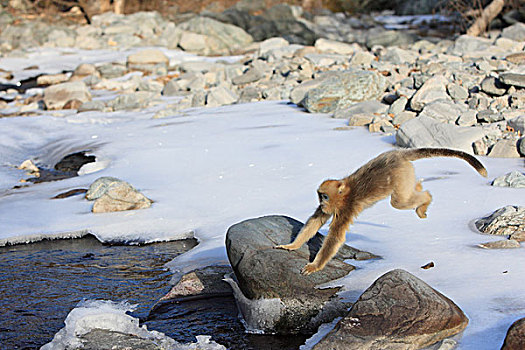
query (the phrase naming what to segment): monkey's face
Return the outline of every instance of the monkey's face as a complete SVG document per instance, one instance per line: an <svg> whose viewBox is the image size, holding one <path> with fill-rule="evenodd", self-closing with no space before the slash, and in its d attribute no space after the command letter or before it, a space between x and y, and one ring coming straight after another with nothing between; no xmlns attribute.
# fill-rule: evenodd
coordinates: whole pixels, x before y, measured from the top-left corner
<svg viewBox="0 0 525 350"><path fill-rule="evenodd" d="M327 214L335 214L342 205L342 200L345 194L345 185L343 181L337 180L325 180L320 186L318 190L318 195L320 206L323 212Z"/></svg>

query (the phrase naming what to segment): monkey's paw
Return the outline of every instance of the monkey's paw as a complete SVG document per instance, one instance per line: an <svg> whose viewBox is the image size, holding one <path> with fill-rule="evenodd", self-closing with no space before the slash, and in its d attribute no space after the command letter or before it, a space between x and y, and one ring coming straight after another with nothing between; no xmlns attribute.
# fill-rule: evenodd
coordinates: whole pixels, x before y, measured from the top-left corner
<svg viewBox="0 0 525 350"><path fill-rule="evenodd" d="M282 245L274 246L274 249L279 249L288 250L291 251L289 250L294 250L298 249L291 244L286 244L288 245Z"/></svg>
<svg viewBox="0 0 525 350"><path fill-rule="evenodd" d="M310 263L306 265L305 265L301 271L301 274L305 275L309 275L314 272L321 270L321 268L315 264L314 263Z"/></svg>

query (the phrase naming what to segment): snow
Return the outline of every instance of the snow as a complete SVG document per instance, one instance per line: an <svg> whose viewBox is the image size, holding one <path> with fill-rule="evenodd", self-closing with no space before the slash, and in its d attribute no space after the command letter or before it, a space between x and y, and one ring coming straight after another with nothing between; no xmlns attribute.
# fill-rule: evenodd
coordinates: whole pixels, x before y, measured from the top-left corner
<svg viewBox="0 0 525 350"><path fill-rule="evenodd" d="M242 220L272 214L286 215L305 221L316 206L316 187L325 179L345 176L381 152L393 149L393 136L368 133L365 129L335 130L347 121L331 119L324 115L309 114L286 101L273 101L212 108L198 108L161 119L151 119L161 105L138 111L72 113L68 112L43 112L42 116L0 118L0 244L29 242L49 237L76 237L91 233L104 242L144 243L179 239L196 236L201 244L167 264L175 274L213 264L227 263L224 240L228 227ZM345 288L341 295L352 302L380 275L395 268L402 268L419 277L457 303L471 321L459 342L458 350L498 349L510 324L525 314L525 255L522 250L483 250L477 244L502 238L483 236L474 229L473 221L506 205L525 205L524 190L489 186L490 180L514 170L524 172L523 159L499 159L479 157L488 170L489 179L482 178L465 162L457 159L435 158L414 162L417 176L424 179L423 187L431 192L434 198L425 220L419 219L413 211L395 210L386 199L363 212L347 234L347 244L383 256L382 260L351 262L359 268L341 281ZM62 199L50 199L56 195L75 188L86 188L100 176L112 176L127 181L155 202L150 209L102 214L91 214L92 203L79 196ZM26 175L15 167L27 159L33 159L37 165L50 167L63 156L85 149L97 157L97 163L83 169L82 176L54 182L34 184L14 189ZM77 50L63 57L59 50L45 55L33 55L27 60L50 72L76 66L78 60L109 61L127 54L116 52L85 53ZM0 68L12 67L16 76L23 76L25 63L17 66L7 58L1 58ZM172 59L195 59L166 51ZM433 260L435 267L428 270L419 267ZM173 99L165 99L162 103L175 103Z"/></svg>
<svg viewBox="0 0 525 350"><path fill-rule="evenodd" d="M139 327L139 320L125 313L132 311L134 307L126 302L117 303L109 301L89 300L81 303L69 313L65 321L65 327L58 332L50 343L44 345L40 350L59 350L83 348L83 343L81 337L94 330L105 330L134 336L142 339L146 339L153 342L163 349L178 350L225 350L225 347L210 340L209 336L197 336L197 343L181 344L168 337L162 333L155 331L149 331L145 325Z"/></svg>

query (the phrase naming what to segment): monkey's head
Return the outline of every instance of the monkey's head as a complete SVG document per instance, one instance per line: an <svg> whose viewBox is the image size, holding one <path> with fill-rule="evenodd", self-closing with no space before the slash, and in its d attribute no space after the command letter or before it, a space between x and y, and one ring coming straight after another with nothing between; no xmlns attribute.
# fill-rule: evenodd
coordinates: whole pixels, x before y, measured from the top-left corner
<svg viewBox="0 0 525 350"><path fill-rule="evenodd" d="M348 193L349 189L345 182L340 180L325 180L319 187L317 191L321 208L324 213L329 214L334 214L344 206L343 202L345 197Z"/></svg>

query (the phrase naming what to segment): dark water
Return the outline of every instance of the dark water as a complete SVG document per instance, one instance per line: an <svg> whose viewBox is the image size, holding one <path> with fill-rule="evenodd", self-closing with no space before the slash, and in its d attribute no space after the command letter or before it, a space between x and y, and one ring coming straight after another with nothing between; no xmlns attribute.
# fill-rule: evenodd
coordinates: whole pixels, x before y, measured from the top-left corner
<svg viewBox="0 0 525 350"><path fill-rule="evenodd" d="M161 331L179 342L194 342L196 335L212 335L212 339L232 349L281 350L296 349L305 342L306 336L275 336L246 334L240 321L233 296L225 295L164 305L148 318L150 311L155 303L170 290L171 273L164 268L164 264L180 254L196 246L196 240L190 240L135 246L103 245L93 237L89 236L81 239L44 241L31 244L0 247L0 349L36 349L49 342L64 325L63 321L71 310L81 301L87 299L102 299L116 301L126 300L138 306L132 315L142 320L150 330Z"/></svg>
<svg viewBox="0 0 525 350"><path fill-rule="evenodd" d="M80 239L44 241L31 244L0 247L0 256L0 343L2 349L31 349L38 348L51 340L56 332L64 327L64 320L69 312L83 299L106 299L116 301L126 300L133 304L139 304L133 315L137 317L145 317L155 302L170 289L169 282L171 275L163 265L178 255L197 245L196 239L138 246L117 246L103 245L92 236Z"/></svg>

